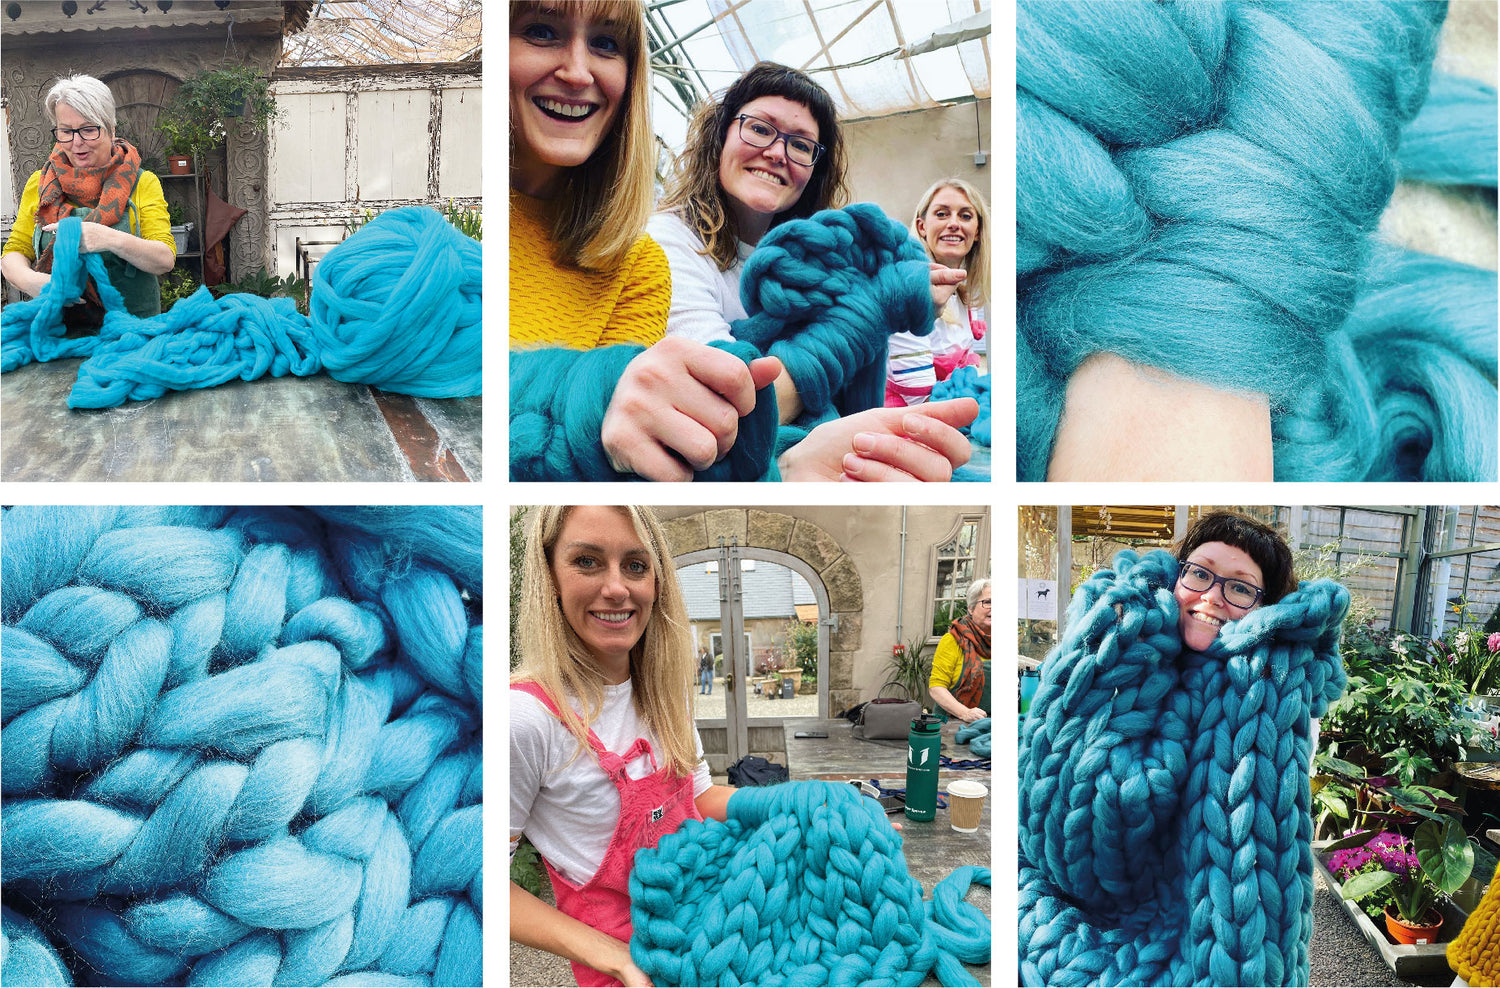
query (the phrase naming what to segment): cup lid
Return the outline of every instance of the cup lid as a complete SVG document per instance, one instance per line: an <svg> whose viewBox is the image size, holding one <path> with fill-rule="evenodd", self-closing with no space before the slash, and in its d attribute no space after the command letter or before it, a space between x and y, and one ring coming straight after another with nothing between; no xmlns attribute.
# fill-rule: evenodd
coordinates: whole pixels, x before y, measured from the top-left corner
<svg viewBox="0 0 1500 988"><path fill-rule="evenodd" d="M978 782L970 780L957 780L950 784L947 790L950 796L971 797L983 797L987 795L988 791L987 787Z"/></svg>

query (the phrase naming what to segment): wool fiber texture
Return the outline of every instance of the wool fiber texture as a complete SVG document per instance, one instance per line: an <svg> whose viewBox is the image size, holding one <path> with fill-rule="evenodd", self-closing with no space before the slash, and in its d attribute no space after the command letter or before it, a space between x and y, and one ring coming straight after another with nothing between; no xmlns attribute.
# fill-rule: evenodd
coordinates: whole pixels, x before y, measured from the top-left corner
<svg viewBox="0 0 1500 988"><path fill-rule="evenodd" d="M1268 395L1272 411L1276 480L1495 480L1496 327L1495 274L1411 254L1392 262L1372 237L1400 172L1429 181L1495 182L1494 98L1460 82L1438 80L1432 112L1419 119L1446 4L1433 2L1113 3L1021 2L1017 15L1017 466L1019 480L1044 480L1069 376L1088 356L1106 351L1228 391ZM1385 343L1394 335L1416 338L1401 358L1434 369L1431 374L1392 375ZM1442 314L1390 328L1434 291L1445 297ZM1315 417L1331 405L1362 428L1348 431ZM1476 321L1488 328L1483 344L1471 348L1465 329ZM1457 390L1444 387L1442 373L1451 369L1464 379ZM1402 147L1403 128L1415 120L1411 147ZM1388 327L1381 335L1364 331L1372 321Z"/></svg>
<svg viewBox="0 0 1500 988"><path fill-rule="evenodd" d="M59 223L52 280L38 298L7 306L0 317L0 371L63 357L85 357L68 401L73 408L106 408L182 390L217 386L237 378L248 381L267 376L309 376L322 370L340 382L372 384L388 391L428 397L474 396L481 391L481 247L429 208L409 207L383 212L333 250L316 266L308 318L300 315L293 300L238 293L216 298L204 287L159 316L141 320L126 311L97 254L80 254L81 222L71 217ZM108 312L98 336L63 339L62 308L80 296L91 278Z"/></svg>
<svg viewBox="0 0 1500 988"><path fill-rule="evenodd" d="M980 375L975 367L969 366L957 369L947 380L939 382L934 386L930 400L939 401L962 397L974 397L979 404L980 410L974 422L960 430L976 442L988 447L991 443L991 387L992 375Z"/></svg>
<svg viewBox="0 0 1500 988"><path fill-rule="evenodd" d="M932 899L924 903L920 884L908 874L899 837L878 805L843 783L796 782L737 791L728 802L728 822L690 821L653 848L637 851L630 881L633 932L630 955L657 985L919 985L933 969L944 986L977 984L960 963L988 964L991 950L990 919L963 898L973 883L990 884L990 869L965 865L936 885Z"/></svg>
<svg viewBox="0 0 1500 988"><path fill-rule="evenodd" d="M0 865L5 901L0 981L28 985L478 985L482 968L481 516L479 508L24 507L9 508L0 521L0 577L3 583Z"/></svg>
<svg viewBox="0 0 1500 988"><path fill-rule="evenodd" d="M1178 563L1168 552L1123 553L1079 588L1069 608L1065 639L1047 658L1020 737L1019 885L1021 980L1027 985L1306 985L1313 895L1309 780L1310 718L1322 715L1346 686L1338 645L1349 593L1330 581L1303 582L1297 591L1222 627L1217 641L1202 655L1182 649L1174 590Z"/></svg>
<svg viewBox="0 0 1500 988"><path fill-rule="evenodd" d="M1446 955L1450 968L1472 988L1500 988L1500 866L1498 866L1478 907L1470 914L1458 936L1448 945Z"/></svg>
<svg viewBox="0 0 1500 988"><path fill-rule="evenodd" d="M975 758L987 759L991 758L991 718L986 717L972 722L959 729L954 737L957 744L967 744Z"/></svg>
<svg viewBox="0 0 1500 988"><path fill-rule="evenodd" d="M782 224L768 233L747 262L741 278L741 296L749 317L732 323L735 342L713 344L749 362L763 356L778 356L796 384L805 410L795 422L779 429L772 387L759 390L754 411L740 419L738 441L725 459L693 477L699 481L779 480L774 458L820 423L882 405L889 336L897 331L928 335L933 327L930 277L927 256L919 241L873 204L862 203ZM620 345L585 351L550 348L510 353L511 479L518 481L624 481L642 478L613 470L599 443L601 424L621 374L644 346Z"/></svg>

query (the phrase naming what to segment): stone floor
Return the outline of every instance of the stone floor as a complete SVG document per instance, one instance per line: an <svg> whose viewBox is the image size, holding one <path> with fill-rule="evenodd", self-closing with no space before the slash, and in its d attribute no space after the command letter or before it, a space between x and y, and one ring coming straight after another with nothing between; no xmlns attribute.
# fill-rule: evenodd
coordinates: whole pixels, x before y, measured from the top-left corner
<svg viewBox="0 0 1500 988"><path fill-rule="evenodd" d="M22 367L0 378L0 481L281 481L306 482L446 480L480 480L482 453L482 399L421 399L338 382L323 375L234 381L215 388L169 393L162 397L103 410L71 410L66 404L80 361L68 359Z"/></svg>

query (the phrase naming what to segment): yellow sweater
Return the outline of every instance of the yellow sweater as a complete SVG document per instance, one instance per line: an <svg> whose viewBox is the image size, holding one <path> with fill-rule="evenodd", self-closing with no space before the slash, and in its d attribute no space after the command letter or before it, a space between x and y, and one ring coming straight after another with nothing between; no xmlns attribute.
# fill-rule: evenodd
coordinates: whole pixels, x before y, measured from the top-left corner
<svg viewBox="0 0 1500 988"><path fill-rule="evenodd" d="M641 234L622 265L612 271L592 272L558 266L551 256L551 234L544 201L510 191L510 345L521 348L556 346L584 350L624 343L651 345L664 338L671 295L670 270L664 252L650 237Z"/></svg>
<svg viewBox="0 0 1500 988"><path fill-rule="evenodd" d="M169 213L159 177L149 171L142 171L131 198L136 207L140 220L139 236L144 239L161 242L171 247L176 254L176 244L171 232ZM19 252L32 261L36 260L33 244L36 212L39 206L39 171L32 174L24 188L14 225L3 249L4 253Z"/></svg>
<svg viewBox="0 0 1500 988"><path fill-rule="evenodd" d="M932 663L932 670L929 681L929 688L939 687L951 690L957 685L963 670L963 651L952 634L945 634L940 640L934 653Z"/></svg>
<svg viewBox="0 0 1500 988"><path fill-rule="evenodd" d="M1469 916L1458 937L1447 946L1447 959L1452 970L1474 988L1497 988L1500 984L1500 866L1496 871L1481 902Z"/></svg>

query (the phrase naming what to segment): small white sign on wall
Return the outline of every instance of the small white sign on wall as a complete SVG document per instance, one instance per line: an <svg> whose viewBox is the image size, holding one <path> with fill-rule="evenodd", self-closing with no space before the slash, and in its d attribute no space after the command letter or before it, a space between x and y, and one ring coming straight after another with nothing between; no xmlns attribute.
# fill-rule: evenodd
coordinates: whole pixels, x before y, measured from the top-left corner
<svg viewBox="0 0 1500 988"><path fill-rule="evenodd" d="M1018 615L1023 619L1057 621L1057 582L1053 580L1029 579L1018 579L1020 597L1018 607Z"/></svg>

